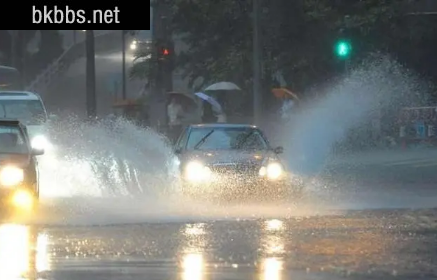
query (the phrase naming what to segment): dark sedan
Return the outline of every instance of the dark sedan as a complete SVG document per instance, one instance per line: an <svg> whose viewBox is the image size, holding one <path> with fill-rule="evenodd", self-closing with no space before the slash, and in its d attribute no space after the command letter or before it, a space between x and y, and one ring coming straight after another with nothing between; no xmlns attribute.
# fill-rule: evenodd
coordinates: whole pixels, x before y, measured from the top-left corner
<svg viewBox="0 0 437 280"><path fill-rule="evenodd" d="M1 206L10 208L11 207L21 210L32 210L38 201L39 197L39 192L38 169L36 155L42 155L45 151L32 149L26 127L18 121L12 120L0 120L0 194Z"/></svg>
<svg viewBox="0 0 437 280"><path fill-rule="evenodd" d="M272 148L264 133L257 126L242 124L200 124L191 125L184 130L177 141L175 147L175 153L177 154L184 193L192 195L201 195L206 194L214 196L221 196L226 193L234 197L241 195L255 195L278 199L287 197L292 194L297 195L301 188L292 184L291 175L287 170L285 165L279 156L283 151L282 147Z"/></svg>

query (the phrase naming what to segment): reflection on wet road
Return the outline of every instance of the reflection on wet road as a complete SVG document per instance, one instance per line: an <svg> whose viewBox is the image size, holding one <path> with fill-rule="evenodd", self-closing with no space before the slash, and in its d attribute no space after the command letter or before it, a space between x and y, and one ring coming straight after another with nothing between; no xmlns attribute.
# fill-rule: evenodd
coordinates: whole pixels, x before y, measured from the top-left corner
<svg viewBox="0 0 437 280"><path fill-rule="evenodd" d="M4 223L0 228L0 279L17 279L21 275L34 279L180 279L186 280L215 279L261 279L265 280L294 279L338 279L343 276L354 277L361 275L381 276L384 280L394 276L422 275L436 276L437 260L435 252L437 247L437 225L434 211L381 210L353 212L346 215L302 217L283 220L221 221L206 223L182 224L148 224L96 227L46 227L38 228Z"/></svg>
<svg viewBox="0 0 437 280"><path fill-rule="evenodd" d="M18 279L23 276L27 277L31 279L37 273L38 273L50 270L49 255L47 251L47 243L48 239L47 235L40 233L36 230L27 226L10 224L4 224L0 226L0 279Z"/></svg>

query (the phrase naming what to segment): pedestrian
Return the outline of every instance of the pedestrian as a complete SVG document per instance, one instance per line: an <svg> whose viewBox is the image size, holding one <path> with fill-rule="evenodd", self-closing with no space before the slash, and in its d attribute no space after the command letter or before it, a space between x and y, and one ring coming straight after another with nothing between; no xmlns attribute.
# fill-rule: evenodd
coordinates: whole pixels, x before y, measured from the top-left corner
<svg viewBox="0 0 437 280"><path fill-rule="evenodd" d="M170 139L174 142L178 137L181 131L182 127L182 123L181 119L183 116L183 109L181 105L177 102L176 98L173 97L167 107L168 120L169 134Z"/></svg>
<svg viewBox="0 0 437 280"><path fill-rule="evenodd" d="M290 98L286 98L288 97L284 98L281 109L280 108L281 119L286 122L290 120L291 118L291 113L294 105L294 101Z"/></svg>
<svg viewBox="0 0 437 280"><path fill-rule="evenodd" d="M208 102L203 102L203 107L202 122L205 123L213 123L217 122L217 118L214 113L212 105Z"/></svg>

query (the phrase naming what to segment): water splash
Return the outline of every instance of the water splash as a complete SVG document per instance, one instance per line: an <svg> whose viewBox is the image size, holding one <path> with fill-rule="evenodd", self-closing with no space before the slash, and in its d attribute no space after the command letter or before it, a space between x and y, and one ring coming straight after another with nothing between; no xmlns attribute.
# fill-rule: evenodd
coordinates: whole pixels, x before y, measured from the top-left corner
<svg viewBox="0 0 437 280"><path fill-rule="evenodd" d="M54 149L40 158L41 188L41 206L36 216L30 221L24 218L27 223L82 225L137 223L148 221L175 221L247 218L267 216L284 216L313 213L313 209L301 207L297 209L295 205L274 203L265 205L246 203L235 205L220 205L179 195L177 166L174 161L172 150L163 136L149 129L140 128L120 118L112 122L101 121L86 123L74 118L69 118L50 125L50 136Z"/></svg>
<svg viewBox="0 0 437 280"><path fill-rule="evenodd" d="M409 104L425 101L428 96L423 82L396 62L385 56L373 56L351 72L348 76L324 90L319 91L321 98L305 105L285 131L292 131L287 135L282 135L283 142L288 143L286 155L293 170L303 175L313 176L322 171L329 158L332 154L334 145L345 140L347 133L352 129L358 128L372 118L372 113L378 110L391 110ZM360 141L369 141L369 134L366 139L360 139Z"/></svg>
<svg viewBox="0 0 437 280"><path fill-rule="evenodd" d="M248 204L220 206L200 201L194 201L174 194L177 187L172 150L162 136L152 130L140 128L122 119L113 122L99 121L85 124L74 117L60 121L49 128L55 150L41 157L41 193L44 199L53 203L43 211L39 220L44 223L48 221L82 224L89 224L143 222L153 220L159 221L239 218L274 217L287 217L301 214L306 215L321 213L332 207L332 203L310 198L306 204L297 206L289 203L270 205ZM349 130L357 127L370 118L372 110L376 108L390 108L417 100L417 96L412 94L420 83L398 64L385 58L366 62L360 67L352 71L348 77L323 91L323 98L305 106L303 111L296 118L296 122L291 123L288 131L293 131L281 138L288 143L285 156L293 168L302 174L312 176L323 170L335 144L342 141ZM312 184L318 190L326 187L325 182L316 178ZM51 213L56 217L48 217Z"/></svg>
<svg viewBox="0 0 437 280"><path fill-rule="evenodd" d="M152 130L140 128L125 120L121 119L96 121L92 123L87 123L71 117L53 124L49 128L51 141L54 148L45 155L40 158L41 182L41 197L55 197L88 196L107 197L135 195L144 194L151 195L164 194L172 185L173 177L170 170L173 156L171 149L162 136Z"/></svg>

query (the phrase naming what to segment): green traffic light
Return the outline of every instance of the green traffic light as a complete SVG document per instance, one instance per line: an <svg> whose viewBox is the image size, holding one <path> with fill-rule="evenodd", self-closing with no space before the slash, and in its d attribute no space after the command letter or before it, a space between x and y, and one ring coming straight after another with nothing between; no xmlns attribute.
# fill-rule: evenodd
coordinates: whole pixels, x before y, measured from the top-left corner
<svg viewBox="0 0 437 280"><path fill-rule="evenodd" d="M335 51L337 56L344 58L350 55L351 51L351 47L350 43L349 43L345 41L341 41L336 44Z"/></svg>

